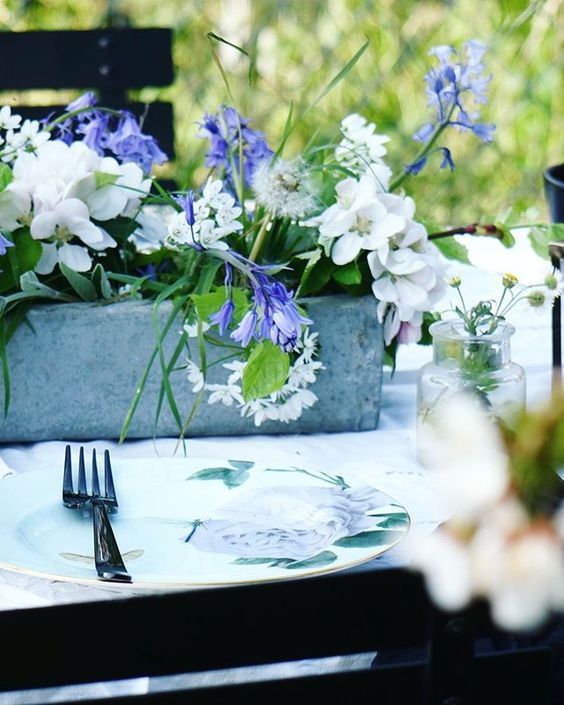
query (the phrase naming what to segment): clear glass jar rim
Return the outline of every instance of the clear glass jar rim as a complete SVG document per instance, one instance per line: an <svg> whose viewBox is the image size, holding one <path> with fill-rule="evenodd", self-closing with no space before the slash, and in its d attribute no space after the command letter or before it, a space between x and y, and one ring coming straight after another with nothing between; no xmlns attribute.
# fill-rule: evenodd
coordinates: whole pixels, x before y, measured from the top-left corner
<svg viewBox="0 0 564 705"><path fill-rule="evenodd" d="M499 342L506 340L515 333L515 327L511 324L505 321L500 321L495 331L491 334L473 335L467 332L462 321L457 319L445 319L434 323L429 327L429 331L434 339L439 338L445 339L447 338L454 339L466 342L482 342L486 343Z"/></svg>

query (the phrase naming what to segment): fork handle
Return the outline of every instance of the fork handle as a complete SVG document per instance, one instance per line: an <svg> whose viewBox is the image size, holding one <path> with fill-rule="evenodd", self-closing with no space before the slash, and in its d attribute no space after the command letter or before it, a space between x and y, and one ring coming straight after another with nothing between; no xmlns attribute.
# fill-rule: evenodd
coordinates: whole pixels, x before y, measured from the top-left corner
<svg viewBox="0 0 564 705"><path fill-rule="evenodd" d="M104 503L95 499L90 503L92 504L95 564L98 575L101 580L119 582L131 582L132 579L125 566L114 535Z"/></svg>

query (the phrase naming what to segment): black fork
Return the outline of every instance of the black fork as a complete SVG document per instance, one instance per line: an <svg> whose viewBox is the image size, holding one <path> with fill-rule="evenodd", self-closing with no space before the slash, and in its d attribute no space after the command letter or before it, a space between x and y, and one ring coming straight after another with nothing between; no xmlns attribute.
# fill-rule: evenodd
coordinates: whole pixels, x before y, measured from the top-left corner
<svg viewBox="0 0 564 705"><path fill-rule="evenodd" d="M96 567L99 578L106 581L131 582L131 577L127 571L111 526L108 514L117 511L118 505L111 466L109 451L104 452L104 493L101 493L95 449L92 454L91 479L91 493L88 492L83 447L80 448L79 457L78 482L78 490L74 491L72 472L71 449L67 445L65 453L62 499L65 506L72 509L87 511L92 514L94 534L94 555Z"/></svg>

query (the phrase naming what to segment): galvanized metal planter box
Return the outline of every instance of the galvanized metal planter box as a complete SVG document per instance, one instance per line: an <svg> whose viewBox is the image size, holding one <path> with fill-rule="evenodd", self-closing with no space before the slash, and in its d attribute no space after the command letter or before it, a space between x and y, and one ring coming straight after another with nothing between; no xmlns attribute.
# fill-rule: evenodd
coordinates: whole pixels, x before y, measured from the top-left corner
<svg viewBox="0 0 564 705"><path fill-rule="evenodd" d="M11 383L11 402L7 419L0 424L0 441L34 441L54 439L118 438L130 403L155 344L151 302L129 301L107 305L82 303L41 305L32 309L28 316L31 327L24 325L18 329L8 348ZM192 436L351 431L374 429L378 422L382 378L383 348L382 330L376 319L376 300L370 296L355 298L343 294L303 300L319 334L320 358L325 366L312 389L320 399L312 408L304 411L300 419L287 424L268 421L257 428L252 418L241 418L237 408L202 403L187 433ZM160 369L157 361L152 371L129 432L128 438L178 435L178 428L168 408L164 409L155 431L155 414L160 386ZM173 383L180 410L187 415L194 399L184 371L174 372ZM174 326L167 337L167 348L171 352L178 338ZM207 350L210 360L225 355L224 351L210 345ZM166 303L159 311L162 326L170 310Z"/></svg>

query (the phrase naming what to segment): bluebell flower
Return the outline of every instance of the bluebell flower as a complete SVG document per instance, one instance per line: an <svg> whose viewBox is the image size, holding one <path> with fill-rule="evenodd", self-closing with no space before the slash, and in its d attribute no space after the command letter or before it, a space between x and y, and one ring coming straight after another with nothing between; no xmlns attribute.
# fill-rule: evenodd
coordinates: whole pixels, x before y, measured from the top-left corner
<svg viewBox="0 0 564 705"><path fill-rule="evenodd" d="M210 323L218 326L220 335L223 335L230 325L233 317L234 305L232 298L229 298L215 314L209 316Z"/></svg>
<svg viewBox="0 0 564 705"><path fill-rule="evenodd" d="M434 121L426 124L413 135L413 140L424 143L429 142L438 130L450 127L455 127L462 131L470 131L485 143L492 141L495 128L493 124L479 122L480 116L479 105L487 103L487 92L492 76L484 72L483 57L486 46L478 40L470 40L464 44L464 54L460 55L452 46L444 45L431 48L429 54L437 58L438 65L432 68L425 77L429 105L435 109ZM454 168L454 162L451 155L442 146L443 160L440 168ZM410 173L419 173L425 164L419 160L405 168Z"/></svg>
<svg viewBox="0 0 564 705"><path fill-rule="evenodd" d="M153 164L162 164L167 160L167 156L159 147L155 138L149 135L142 133L136 117L131 112L123 111L122 116L117 128L106 140L105 147L113 152L120 162L134 162L143 169L146 173L150 173Z"/></svg>
<svg viewBox="0 0 564 705"><path fill-rule="evenodd" d="M83 94L73 101L66 106L65 111L68 112L73 112L78 110L82 110L89 107L93 107L98 102L94 93L90 91ZM83 118L88 113L83 113L76 117Z"/></svg>
<svg viewBox="0 0 564 705"><path fill-rule="evenodd" d="M14 243L6 238L0 233L0 255L5 255L8 247L14 247Z"/></svg>
<svg viewBox="0 0 564 705"><path fill-rule="evenodd" d="M206 154L206 166L222 172L234 192L237 191L235 184L241 168L240 164L241 142L243 155L243 179L245 188L249 186L256 169L263 161L272 159L273 152L269 147L263 133L250 128L248 119L238 114L234 108L224 105L219 112L213 115L206 114L200 123L200 129L198 136L207 138L209 142L209 148ZM236 173L233 175L233 167Z"/></svg>
<svg viewBox="0 0 564 705"><path fill-rule="evenodd" d="M231 333L230 337L237 342L240 342L243 347L247 347L253 337L256 337L256 330L258 318L256 307L246 313L236 329Z"/></svg>
<svg viewBox="0 0 564 705"><path fill-rule="evenodd" d="M441 164L441 169L450 168L451 171L454 171L455 167L455 164L449 149L445 147L438 149L443 154L443 158Z"/></svg>
<svg viewBox="0 0 564 705"><path fill-rule="evenodd" d="M424 156L416 161L404 167L405 172L414 175L416 175L423 169L427 162L427 156Z"/></svg>
<svg viewBox="0 0 564 705"><path fill-rule="evenodd" d="M101 156L105 155L105 151L107 143L110 120L110 114L97 111L89 114L88 119L83 119L75 129L77 134L84 135L83 142L91 149Z"/></svg>

